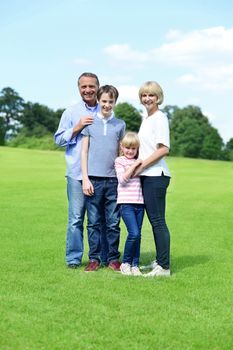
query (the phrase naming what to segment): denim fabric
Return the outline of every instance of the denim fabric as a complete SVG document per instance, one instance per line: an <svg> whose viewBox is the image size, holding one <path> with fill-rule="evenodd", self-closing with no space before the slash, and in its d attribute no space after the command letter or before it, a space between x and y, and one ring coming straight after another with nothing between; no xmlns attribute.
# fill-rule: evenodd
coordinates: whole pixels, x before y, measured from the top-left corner
<svg viewBox="0 0 233 350"><path fill-rule="evenodd" d="M121 216L127 228L128 234L126 241L124 250L123 263L128 263L132 266L139 266L140 249L141 237L141 229L143 221L144 213L144 204L120 204L120 210Z"/></svg>
<svg viewBox="0 0 233 350"><path fill-rule="evenodd" d="M82 190L82 183L80 180L76 180L70 177L67 177L67 193L69 205L68 214L68 226L66 240L66 264L81 264L83 253L84 248L83 243L83 225L85 214L85 197ZM107 260L108 248L106 237L106 232L105 217L101 228L101 262L106 263Z"/></svg>
<svg viewBox="0 0 233 350"><path fill-rule="evenodd" d="M91 196L86 196L86 200L88 223L89 258L91 260L96 260L100 261L101 249L101 224L105 219L106 229L106 236L108 247L108 253L107 260L108 262L118 260L120 256L118 249L119 246L120 230L119 224L120 220L120 216L119 209L116 202L117 200L117 187L118 183L117 178L93 177L89 177L94 187L94 194Z"/></svg>
<svg viewBox="0 0 233 350"><path fill-rule="evenodd" d="M82 185L81 181L72 178L67 176L67 193L69 205L68 212L68 225L66 241L66 260L67 264L81 264L83 253L83 225L85 213L85 200L82 189Z"/></svg>
<svg viewBox="0 0 233 350"><path fill-rule="evenodd" d="M170 234L166 222L165 218L166 196L166 192L170 182L170 177L164 176L141 176L142 187L144 199L145 207L148 217L152 227L156 249L157 254L156 259L158 264L164 268L168 269L170 265Z"/></svg>

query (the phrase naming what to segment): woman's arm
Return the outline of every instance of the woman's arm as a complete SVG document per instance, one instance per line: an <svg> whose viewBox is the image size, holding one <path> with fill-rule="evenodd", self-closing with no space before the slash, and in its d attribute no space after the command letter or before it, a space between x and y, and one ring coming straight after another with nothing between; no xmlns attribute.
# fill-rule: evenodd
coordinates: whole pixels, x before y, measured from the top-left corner
<svg viewBox="0 0 233 350"><path fill-rule="evenodd" d="M94 188L88 176L88 158L89 142L89 138L88 136L84 136L82 140L81 157L81 161L82 179L82 184L83 192L84 194L89 196L93 195L94 191Z"/></svg>
<svg viewBox="0 0 233 350"><path fill-rule="evenodd" d="M142 163L136 170L134 174L134 176L136 176L138 175L144 170L152 165L157 162L165 156L169 154L169 148L166 146L162 144L159 144L158 149L155 150L149 157L145 159Z"/></svg>

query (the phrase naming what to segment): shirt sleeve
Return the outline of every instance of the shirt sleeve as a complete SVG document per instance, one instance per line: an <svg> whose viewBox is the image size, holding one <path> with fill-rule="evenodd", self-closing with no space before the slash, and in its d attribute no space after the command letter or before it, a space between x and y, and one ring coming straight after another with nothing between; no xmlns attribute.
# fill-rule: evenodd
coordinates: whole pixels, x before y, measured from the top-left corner
<svg viewBox="0 0 233 350"><path fill-rule="evenodd" d="M168 119L165 115L161 115L156 121L155 133L156 143L157 144L162 144L167 147L170 148L170 135Z"/></svg>
<svg viewBox="0 0 233 350"><path fill-rule="evenodd" d="M126 179L125 181L123 176L124 175L125 169L124 165L123 165L120 157L117 157L115 161L115 169L117 177L119 183L122 184L122 185L127 183Z"/></svg>
<svg viewBox="0 0 233 350"><path fill-rule="evenodd" d="M73 133L73 127L71 127L70 122L70 118L71 120L69 113L66 111L64 111L61 118L58 128L54 136L55 142L58 145L62 147L68 146L70 144L76 144L77 140L77 137L72 137Z"/></svg>
<svg viewBox="0 0 233 350"><path fill-rule="evenodd" d="M89 126L87 126L83 128L81 132L82 135L85 136L90 136L90 130Z"/></svg>
<svg viewBox="0 0 233 350"><path fill-rule="evenodd" d="M126 125L124 121L123 123L120 135L120 140L124 137L125 133Z"/></svg>

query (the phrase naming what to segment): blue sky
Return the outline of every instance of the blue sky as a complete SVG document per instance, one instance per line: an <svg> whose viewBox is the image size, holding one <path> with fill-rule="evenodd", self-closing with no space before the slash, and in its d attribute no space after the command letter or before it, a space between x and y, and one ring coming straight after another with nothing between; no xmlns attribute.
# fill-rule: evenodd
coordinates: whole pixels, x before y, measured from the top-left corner
<svg viewBox="0 0 233 350"><path fill-rule="evenodd" d="M145 1L127 0L108 1L104 0L42 0L38 1L18 0L0 1L0 41L1 45L0 66L0 89L9 86L16 90L25 101L38 102L54 109L64 108L76 102L79 97L76 85L77 78L83 71L92 71L98 75L101 84L113 84L119 89L120 95L119 102L127 101L137 108L142 109L138 101L137 93L141 84L148 80L157 80L164 89L165 100L163 105L176 105L181 108L191 104L199 106L214 127L218 129L221 136L226 143L233 135L233 5L233 1L199 0L194 1L172 0L149 0Z"/></svg>

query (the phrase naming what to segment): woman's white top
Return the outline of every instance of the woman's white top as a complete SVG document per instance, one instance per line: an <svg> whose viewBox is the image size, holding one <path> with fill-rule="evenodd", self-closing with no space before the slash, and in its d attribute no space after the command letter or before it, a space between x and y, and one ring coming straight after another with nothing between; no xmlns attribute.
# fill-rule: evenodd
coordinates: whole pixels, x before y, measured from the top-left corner
<svg viewBox="0 0 233 350"><path fill-rule="evenodd" d="M143 160L147 159L158 147L159 144L162 144L170 149L170 136L168 118L162 111L158 110L152 115L147 117L143 120L138 134L140 141L139 158ZM153 164L143 171L140 175L151 176L161 176L163 171L165 176L171 177L168 167L163 156L163 158Z"/></svg>

